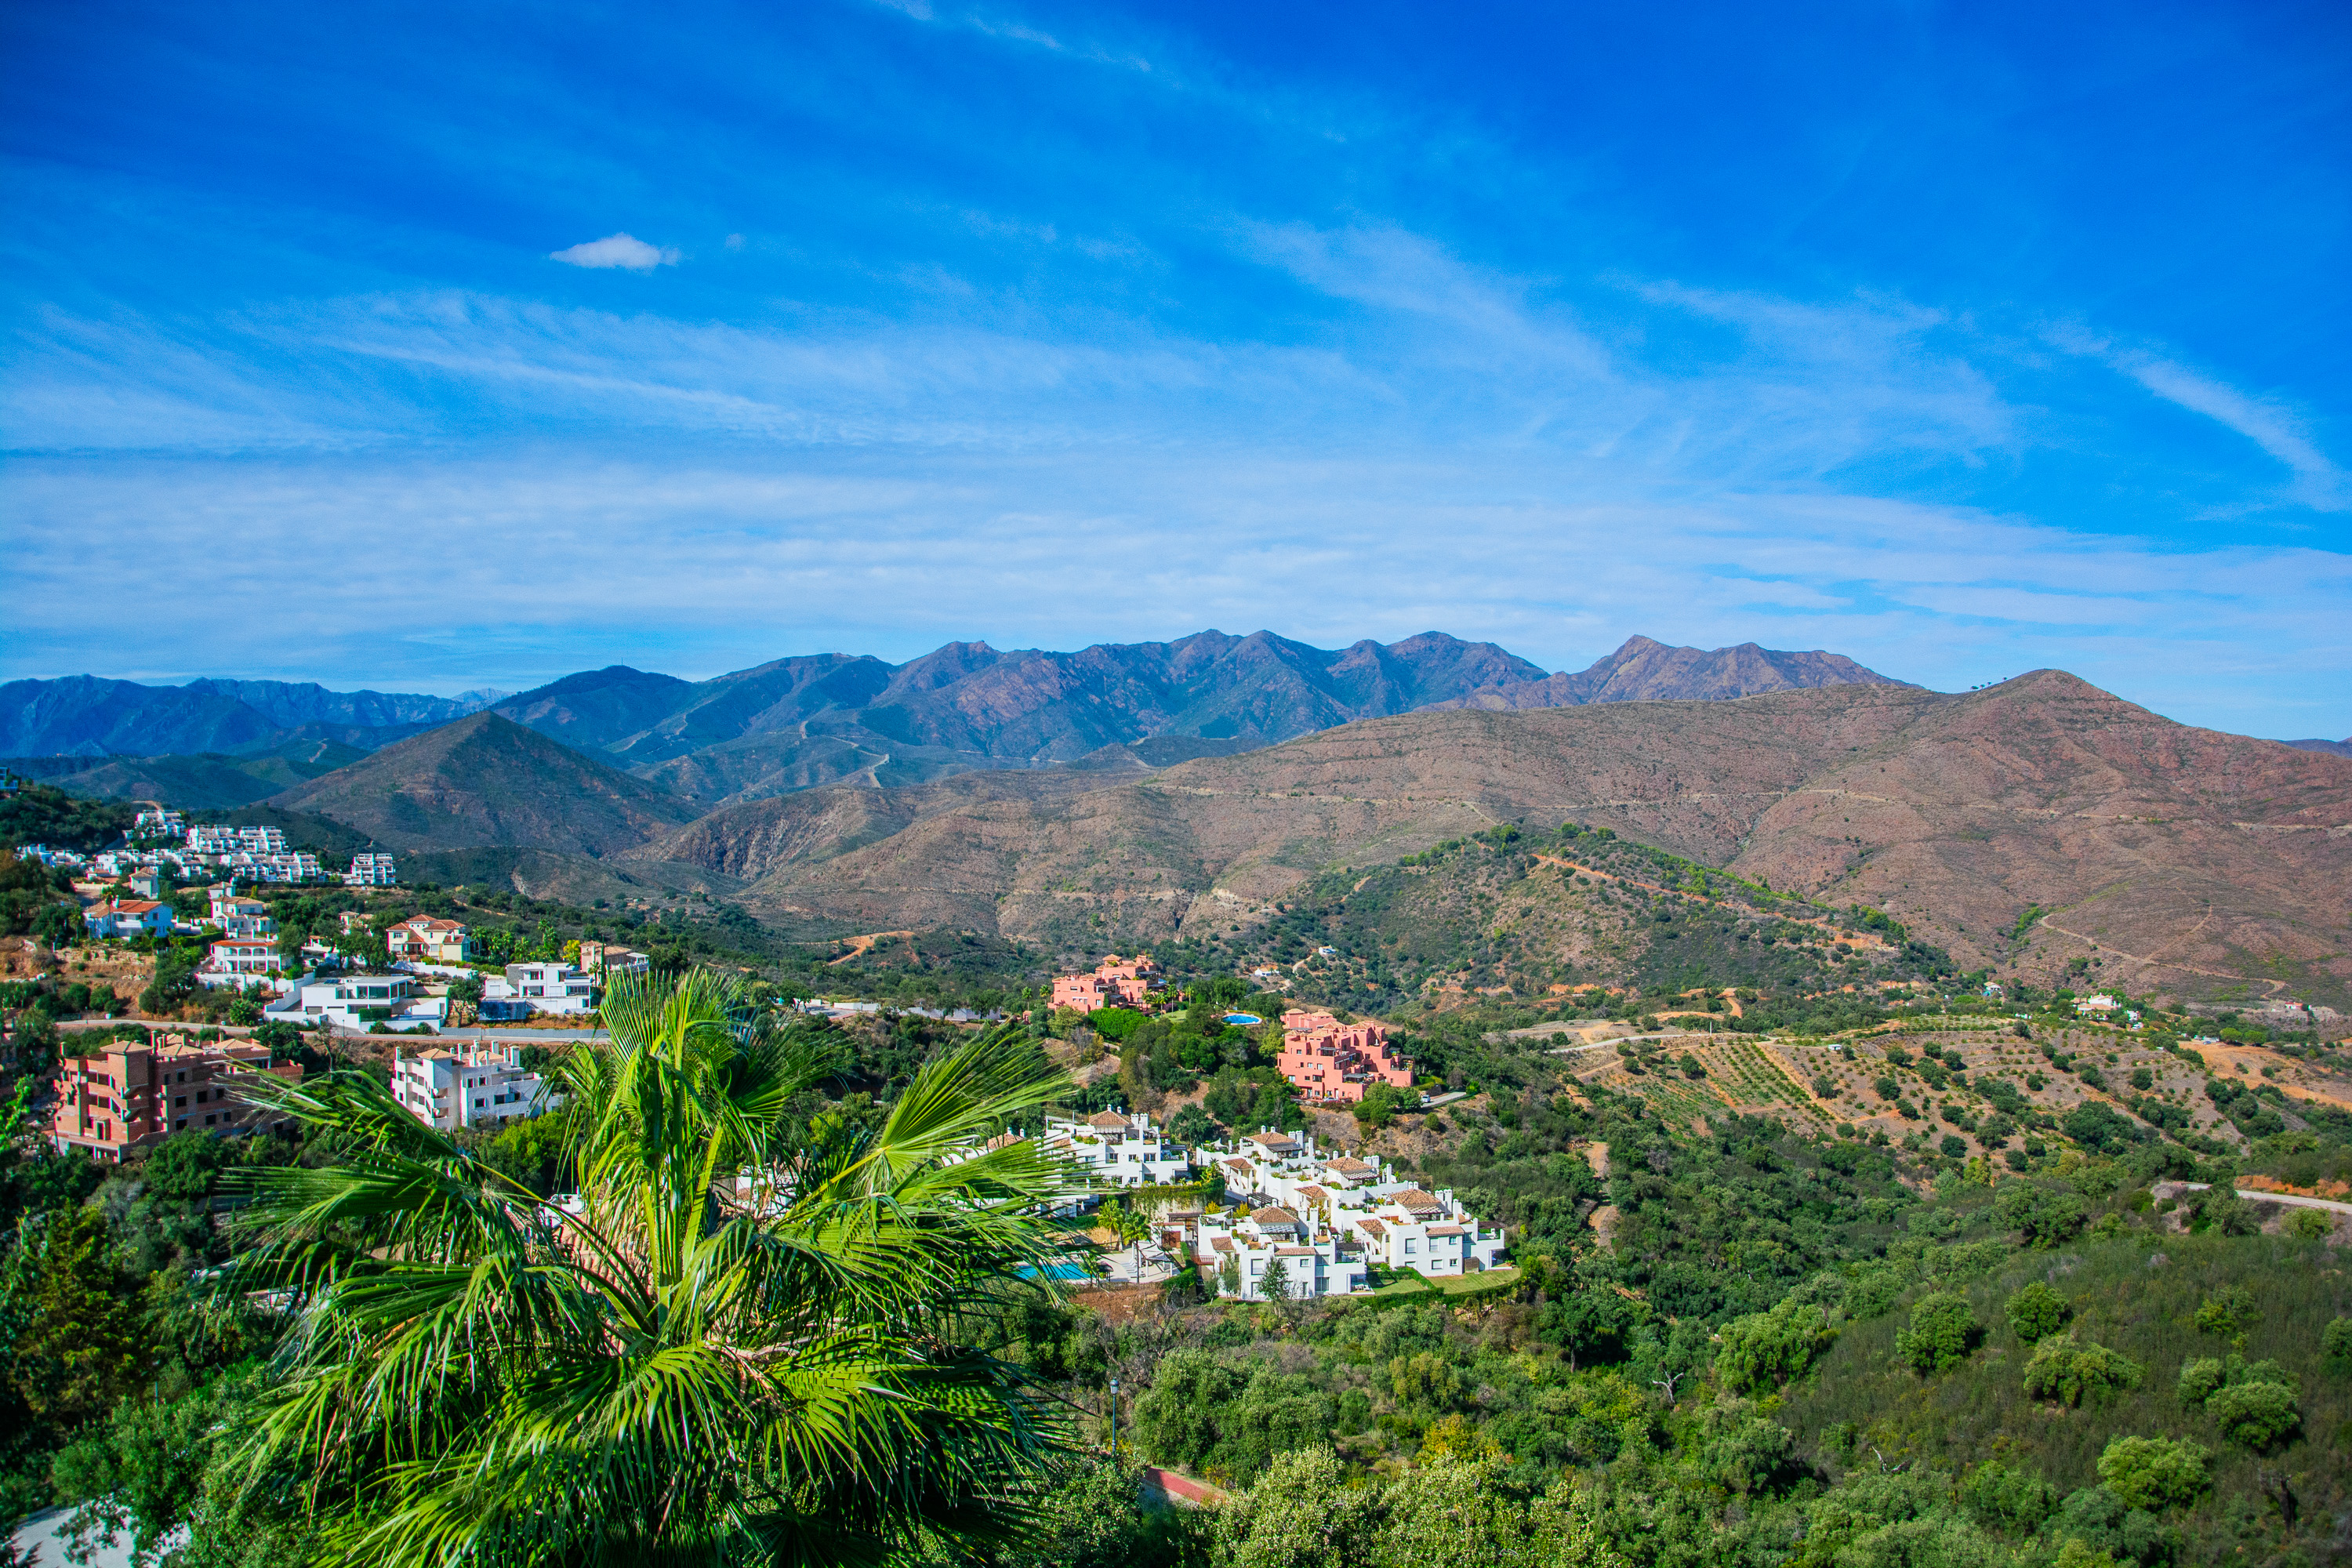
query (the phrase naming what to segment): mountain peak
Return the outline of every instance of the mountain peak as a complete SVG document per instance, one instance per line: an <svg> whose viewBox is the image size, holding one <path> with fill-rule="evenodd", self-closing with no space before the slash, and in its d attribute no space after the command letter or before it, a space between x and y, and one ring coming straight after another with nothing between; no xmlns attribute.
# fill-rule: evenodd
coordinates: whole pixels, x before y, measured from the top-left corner
<svg viewBox="0 0 2352 1568"><path fill-rule="evenodd" d="M1476 707L1501 710L1579 706L1591 703L1649 700L1725 700L1769 692L1853 684L1907 686L1843 656L1818 649L1802 652L1767 649L1753 642L1709 650L1667 645L1637 634L1581 672L1562 672L1535 679L1507 682L1426 706L1433 708Z"/></svg>
<svg viewBox="0 0 2352 1568"><path fill-rule="evenodd" d="M518 846L599 856L633 847L698 815L698 807L493 710L485 710L392 745L274 797L270 804L330 818L366 833L398 850L422 851L487 846Z"/></svg>

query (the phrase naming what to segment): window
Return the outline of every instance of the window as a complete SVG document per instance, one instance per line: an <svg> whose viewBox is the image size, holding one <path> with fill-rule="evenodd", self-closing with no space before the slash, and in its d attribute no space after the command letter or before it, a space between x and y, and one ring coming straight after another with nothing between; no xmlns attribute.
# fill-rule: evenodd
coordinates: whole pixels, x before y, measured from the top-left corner
<svg viewBox="0 0 2352 1568"><path fill-rule="evenodd" d="M1264 1267L1263 1260L1254 1258L1250 1261L1249 1272L1253 1277L1262 1275Z"/></svg>
<svg viewBox="0 0 2352 1568"><path fill-rule="evenodd" d="M1417 1241L1409 1238L1404 1241L1404 1252L1408 1255L1414 1255L1417 1251Z"/></svg>

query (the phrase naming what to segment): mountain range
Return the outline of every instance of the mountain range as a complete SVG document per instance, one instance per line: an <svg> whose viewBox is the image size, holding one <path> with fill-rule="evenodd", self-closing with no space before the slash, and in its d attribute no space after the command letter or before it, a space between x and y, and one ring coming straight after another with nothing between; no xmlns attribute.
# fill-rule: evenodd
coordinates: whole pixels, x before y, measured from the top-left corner
<svg viewBox="0 0 2352 1568"><path fill-rule="evenodd" d="M262 798L217 759L279 756L322 742L369 752L485 707L678 795L716 806L846 780L877 787L918 784L975 769L1029 769L1076 763L1108 747L1142 748L1125 760L1153 765L1254 748L1362 719L1462 705L1510 709L1680 698L1719 699L1839 683L1896 684L1838 654L1670 647L1639 636L1581 672L1553 674L1496 646L1431 632L1388 646L1367 640L1329 651L1260 631L1242 637L1211 630L1168 643L1104 644L1068 653L952 643L903 665L844 653L793 657L698 682L621 666L574 674L519 695L481 692L448 699L215 679L161 689L86 677L0 687L0 754L215 758L206 765L138 769L150 784L179 777L175 803L205 807ZM113 786L121 773L75 770L66 787Z"/></svg>
<svg viewBox="0 0 2352 1568"><path fill-rule="evenodd" d="M330 741L367 750L418 730L455 720L488 706L507 694L487 689L452 698L372 691L335 692L314 683L200 679L177 687L155 687L86 675L48 680L19 680L0 685L0 754L11 757L252 754L301 740Z"/></svg>
<svg viewBox="0 0 2352 1568"><path fill-rule="evenodd" d="M1882 907L1969 966L2049 979L2079 958L2124 981L2193 994L2292 992L2342 1004L2352 979L2352 759L2177 724L2054 670L1957 695L1895 682L1831 653L1675 649L1636 637L1585 672L1552 676L1497 647L1435 635L1335 650L1211 632L1166 644L1108 645L1066 655L954 644L905 665L837 654L787 659L699 683L618 667L573 676L419 731L415 707L271 697L267 710L228 689L166 689L183 716L232 704L247 729L297 718L236 754L28 763L88 794L207 787L395 847L423 878L509 880L523 891L628 900L654 888L708 891L773 923L823 932L959 927L1073 952L1217 934L1244 942L1302 882L1339 867L1372 868L1497 823L1594 826L1812 898ZM411 727L369 751L308 733L342 720L391 719ZM124 694L93 681L92 732L129 733Z"/></svg>
<svg viewBox="0 0 2352 1568"><path fill-rule="evenodd" d="M1962 962L2050 982L2080 957L2119 984L2189 994L2294 993L2341 1002L2352 977L2352 764L2342 759L2174 723L2058 671L2042 671L1975 692L1948 696L1905 687L1848 685L1712 702L1642 702L1522 712L1459 709L1372 719L1264 749L1077 787L1024 792L1002 775L896 790L826 788L725 808L628 854L627 861L699 864L768 918L853 930L964 926L1074 952L1253 930L1318 870L1382 864L1502 822L1597 826L1811 898L1883 908Z"/></svg>

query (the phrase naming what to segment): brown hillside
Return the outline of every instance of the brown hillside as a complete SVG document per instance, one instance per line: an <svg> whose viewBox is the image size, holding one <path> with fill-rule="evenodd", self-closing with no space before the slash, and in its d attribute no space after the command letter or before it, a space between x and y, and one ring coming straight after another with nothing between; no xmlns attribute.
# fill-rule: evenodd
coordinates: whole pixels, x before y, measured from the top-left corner
<svg viewBox="0 0 2352 1568"><path fill-rule="evenodd" d="M1194 921L1241 924L1312 871L1334 864L1373 864L1503 820L1579 820L1822 898L1888 906L1968 966L2011 964L2046 981L2077 956L2098 963L2092 978L2194 994L2243 983L2340 998L2352 973L2345 950L2352 892L2352 763L2277 744L2181 727L2058 672L2040 672L1980 692L1950 696L1891 685L1848 685L1717 702L1629 703L1511 712L1442 710L1367 721L1234 757L1207 759L1066 799L983 799L910 817L896 833L769 872L748 896L773 910L854 921L858 929L960 924L1034 941L1094 932L1104 942L1162 940ZM2053 914L2021 944L2004 935L2035 905ZM876 803L865 827L833 840L845 846L900 808Z"/></svg>
<svg viewBox="0 0 2352 1568"><path fill-rule="evenodd" d="M597 856L629 848L693 816L697 807L493 712L483 711L384 748L359 761L275 796L268 804L341 822L400 850L446 850L486 846L509 846Z"/></svg>

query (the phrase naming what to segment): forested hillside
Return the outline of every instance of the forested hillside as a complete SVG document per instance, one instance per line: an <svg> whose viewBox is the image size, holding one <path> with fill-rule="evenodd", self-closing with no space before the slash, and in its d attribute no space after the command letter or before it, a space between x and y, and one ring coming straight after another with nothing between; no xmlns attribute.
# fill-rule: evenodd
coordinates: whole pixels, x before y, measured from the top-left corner
<svg viewBox="0 0 2352 1568"><path fill-rule="evenodd" d="M2325 1043L2279 1040L2156 1053L2195 1077L2091 1090L2127 1032L2054 1019L1981 1020L1984 1053L1957 1068L1916 1026L1837 1036L1864 1082L1824 1085L1821 1115L1774 1115L1689 1095L1717 1083L1680 1067L1727 1032L1690 1032L1595 1076L1504 997L1428 1014L1407 1037L1422 1068L1467 1096L1433 1110L1376 1105L1356 1119L1291 1105L1256 1032L1222 1021L1244 988L1203 980L1181 1014L1100 1026L1123 1043L1119 1076L1049 1091L1073 1111L1150 1095L1196 1141L1269 1121L1318 1127L1508 1228L1509 1266L1441 1290L1401 1275L1367 1299L1219 1305L1189 1276L1144 1290L1063 1289L1031 1274L997 1278L956 1309L954 1341L1036 1392L1059 1435L1004 1505L1041 1533L992 1545L952 1531L898 1538L891 1561L1146 1565L1308 1562L1404 1568L1440 1521L1454 1533L1437 1561L1647 1564L2273 1564L2342 1561L2352 1405L2352 1215L2231 1196L2231 1188L2352 1193L2352 1117L2338 1107L2352 1063ZM270 1387L265 1357L290 1327L257 1297L223 1303L206 1282L238 1248L233 1172L333 1164L348 1156L327 1131L232 1146L190 1136L112 1171L20 1141L5 1162L7 1484L20 1510L58 1500L153 1541L193 1521L192 1563L297 1562L303 1540L280 1504L224 1493L220 1440ZM742 1018L767 1017L823 1075L774 1110L782 1146L856 1151L911 1112L921 1076L970 1037L920 1018L787 1024L772 992L740 991ZM668 964L726 932L681 908L656 923L473 889L425 900L536 952L593 928L673 944ZM551 1194L583 1180L566 1115L458 1137L449 1179ZM844 954L866 978L997 973L1018 957L906 937ZM1161 1507L1141 1459L1228 1493L1205 1511ZM45 1000L13 994L12 1045L57 1048ZM1012 1037L1040 1067L1071 1048L1042 1014ZM1941 1144L1887 1108L1899 1100L1954 1130ZM318 1043L281 1031L279 1047L326 1073ZM2134 1100L2197 1110L2180 1121L2110 1108ZM333 924L289 900L278 912L291 929ZM1109 1456L1112 1377L1119 1379L1120 1454ZM1899 1091L1877 1104L1871 1072Z"/></svg>

